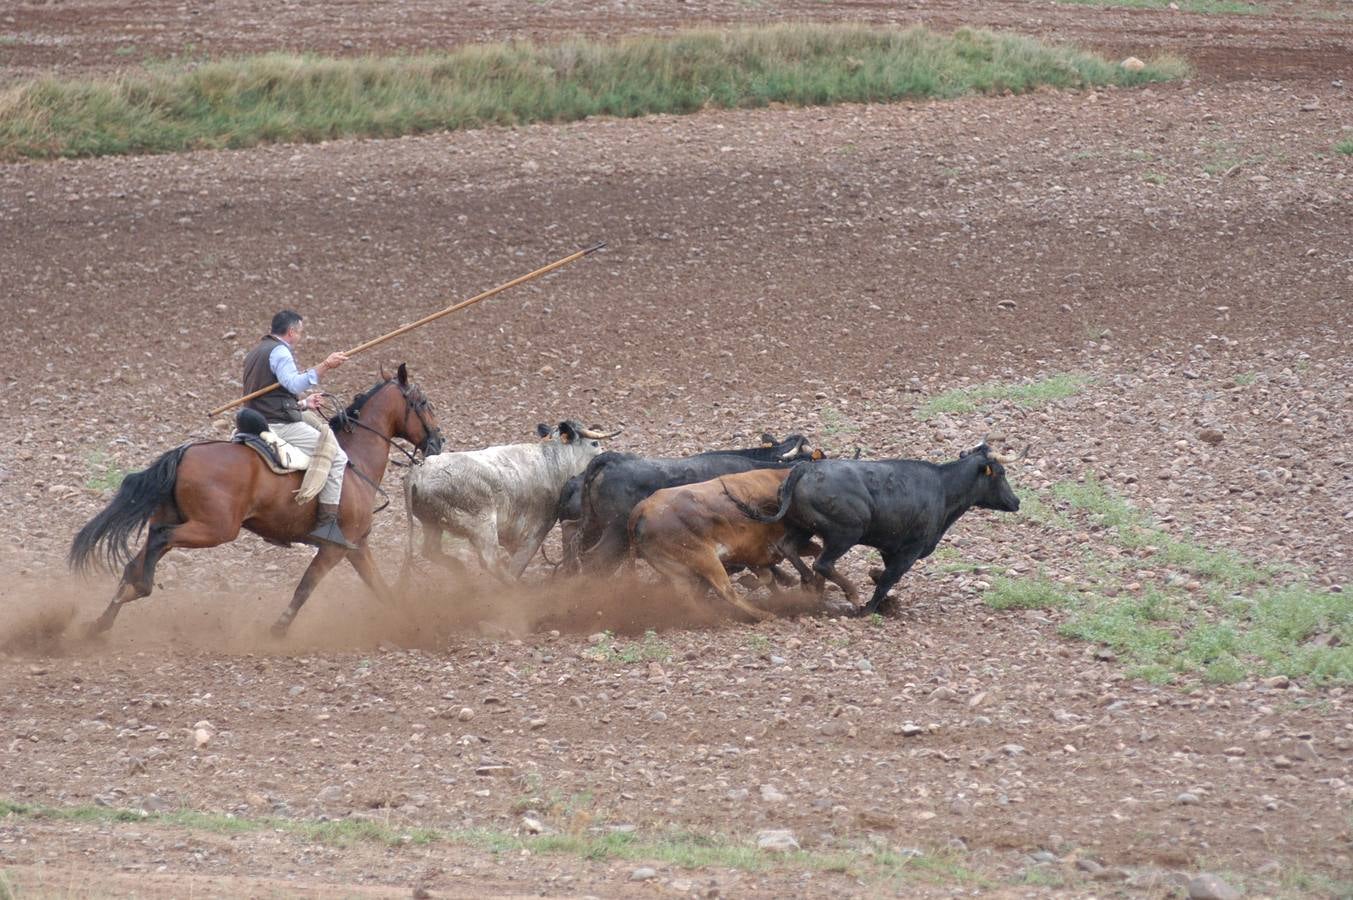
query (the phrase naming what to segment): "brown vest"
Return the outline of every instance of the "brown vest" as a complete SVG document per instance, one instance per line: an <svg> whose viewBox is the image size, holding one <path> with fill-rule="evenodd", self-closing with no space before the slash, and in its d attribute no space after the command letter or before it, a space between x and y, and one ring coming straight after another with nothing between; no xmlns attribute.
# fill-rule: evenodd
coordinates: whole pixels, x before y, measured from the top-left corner
<svg viewBox="0 0 1353 900"><path fill-rule="evenodd" d="M269 365L269 358L274 348L283 342L274 335L266 335L245 357L243 367L243 386L242 395L247 395L278 381ZM247 406L259 412L270 422L296 422L302 419L301 410L296 398L287 390L279 385L273 390L248 402Z"/></svg>

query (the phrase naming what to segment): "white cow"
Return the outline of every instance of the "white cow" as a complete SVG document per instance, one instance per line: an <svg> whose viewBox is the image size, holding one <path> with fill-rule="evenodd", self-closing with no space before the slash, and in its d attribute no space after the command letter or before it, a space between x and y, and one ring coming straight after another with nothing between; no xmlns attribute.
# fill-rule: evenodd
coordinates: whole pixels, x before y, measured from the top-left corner
<svg viewBox="0 0 1353 900"><path fill-rule="evenodd" d="M475 451L451 452L434 455L409 470L405 483L405 497L412 544L412 519L418 518L423 530L422 553L428 559L457 570L460 562L442 551L443 530L470 543L485 570L503 580L519 578L557 519L561 491L570 478L582 472L592 458L603 452L600 442L620 432L603 433L587 429L572 421L562 421L554 428L538 425L539 442L497 446Z"/></svg>

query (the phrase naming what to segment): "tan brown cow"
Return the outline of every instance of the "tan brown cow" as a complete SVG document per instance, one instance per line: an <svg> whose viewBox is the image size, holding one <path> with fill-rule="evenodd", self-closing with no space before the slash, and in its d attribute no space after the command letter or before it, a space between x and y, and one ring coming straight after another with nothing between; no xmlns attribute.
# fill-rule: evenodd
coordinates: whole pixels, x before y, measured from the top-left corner
<svg viewBox="0 0 1353 900"><path fill-rule="evenodd" d="M726 568L739 565L749 568L762 583L776 589L774 565L787 558L803 578L810 573L799 554L819 549L811 540L799 546L786 537L786 529L777 524L769 525L753 521L740 511L733 497L754 509L773 509L778 501L779 489L791 468L759 469L723 476L709 481L658 490L635 507L628 521L629 542L635 556L648 562L659 574L668 578L688 597L698 593L705 584L713 588L722 598L756 620L766 619L771 614L756 608L734 592Z"/></svg>

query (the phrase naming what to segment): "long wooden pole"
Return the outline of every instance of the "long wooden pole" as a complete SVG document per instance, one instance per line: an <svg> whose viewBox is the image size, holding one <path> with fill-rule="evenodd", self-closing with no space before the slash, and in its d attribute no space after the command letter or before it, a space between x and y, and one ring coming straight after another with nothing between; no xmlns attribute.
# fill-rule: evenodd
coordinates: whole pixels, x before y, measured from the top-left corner
<svg viewBox="0 0 1353 900"><path fill-rule="evenodd" d="M600 242L468 299L445 308L346 351L346 355L353 356L438 319L478 303L508 289L541 276L599 250L606 246L605 242ZM275 382L267 386L209 411L212 417L265 394L279 387L279 383Z"/></svg>

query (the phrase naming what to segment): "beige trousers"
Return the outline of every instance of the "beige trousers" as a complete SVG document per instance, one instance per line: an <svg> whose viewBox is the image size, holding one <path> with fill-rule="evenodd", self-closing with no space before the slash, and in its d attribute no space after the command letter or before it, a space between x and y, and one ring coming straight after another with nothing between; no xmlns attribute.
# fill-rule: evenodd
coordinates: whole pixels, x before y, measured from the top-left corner
<svg viewBox="0 0 1353 900"><path fill-rule="evenodd" d="M309 454L313 454L318 446L320 432L305 422L287 422L285 423L269 423L269 429L280 438L286 442ZM348 459L342 448L338 446L324 486L317 497L320 504L338 504L341 496L342 483Z"/></svg>

